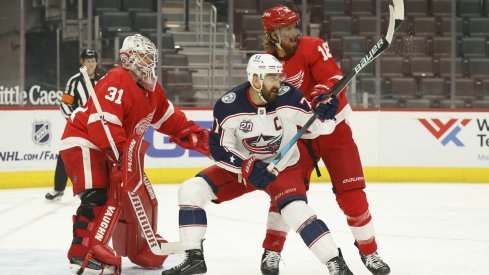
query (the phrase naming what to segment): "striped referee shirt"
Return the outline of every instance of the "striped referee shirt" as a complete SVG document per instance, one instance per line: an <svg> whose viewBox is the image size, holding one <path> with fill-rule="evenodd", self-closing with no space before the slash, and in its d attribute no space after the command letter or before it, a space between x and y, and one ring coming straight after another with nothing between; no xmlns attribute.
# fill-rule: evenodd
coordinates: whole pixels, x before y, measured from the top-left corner
<svg viewBox="0 0 489 275"><path fill-rule="evenodd" d="M60 106L63 117L69 118L73 111L77 108L84 105L88 100L89 96L89 92L86 86L81 73L77 73L68 80L66 88L64 93L61 98L60 102ZM94 79L90 79L92 84L94 87L96 83L101 77L100 74L96 72Z"/></svg>

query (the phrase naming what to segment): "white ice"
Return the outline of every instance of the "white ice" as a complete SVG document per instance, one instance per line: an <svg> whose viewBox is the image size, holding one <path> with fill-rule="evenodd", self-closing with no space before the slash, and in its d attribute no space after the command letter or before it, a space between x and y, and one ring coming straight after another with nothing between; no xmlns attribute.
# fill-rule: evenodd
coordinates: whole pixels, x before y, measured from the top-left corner
<svg viewBox="0 0 489 275"><path fill-rule="evenodd" d="M380 254L390 266L394 275L434 275L489 274L489 184L409 184L391 183L371 184L366 188L375 225ZM0 274L69 274L66 253L71 241L71 217L80 202L71 196L71 189L67 188L65 197L59 202L48 202L43 198L48 188L0 190ZM259 266L262 252L261 244L263 239L268 201L265 193L259 191L220 205L207 205L208 228L204 248L209 275L220 274L260 274ZM342 250L347 262L354 274L370 274L361 262L345 220L336 203L329 184L313 184L308 192L310 204L329 227L336 242ZM326 267L320 263L305 246L297 234L290 232L284 251L280 275L315 274L328 274ZM159 201L159 233L171 241L178 241L178 220L177 193L178 185L174 184L154 185ZM122 274L161 274L161 270L141 270L124 258ZM165 263L164 268L170 267L178 262L178 256L170 256Z"/></svg>

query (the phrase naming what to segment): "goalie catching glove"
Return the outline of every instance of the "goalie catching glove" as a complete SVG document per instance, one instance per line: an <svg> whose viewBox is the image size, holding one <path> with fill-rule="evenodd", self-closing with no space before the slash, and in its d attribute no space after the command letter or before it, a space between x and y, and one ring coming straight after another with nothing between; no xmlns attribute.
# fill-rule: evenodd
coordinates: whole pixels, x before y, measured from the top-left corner
<svg viewBox="0 0 489 275"><path fill-rule="evenodd" d="M210 156L210 151L208 143L209 139L209 131L206 129L193 123L194 122L188 122L189 125L186 126L181 129L180 132L170 137L170 142L173 142L182 147L191 150L195 150L207 156Z"/></svg>
<svg viewBox="0 0 489 275"><path fill-rule="evenodd" d="M245 160L242 165L241 168L242 175L245 180L255 187L259 189L265 189L270 183L276 179L276 175L267 169L268 164L260 160L255 157L252 157Z"/></svg>
<svg viewBox="0 0 489 275"><path fill-rule="evenodd" d="M339 101L335 95L331 92L329 87L321 84L317 84L313 89L311 94L311 98L312 106L314 111L318 116L321 121L327 120L335 120L335 116L337 112L339 105Z"/></svg>

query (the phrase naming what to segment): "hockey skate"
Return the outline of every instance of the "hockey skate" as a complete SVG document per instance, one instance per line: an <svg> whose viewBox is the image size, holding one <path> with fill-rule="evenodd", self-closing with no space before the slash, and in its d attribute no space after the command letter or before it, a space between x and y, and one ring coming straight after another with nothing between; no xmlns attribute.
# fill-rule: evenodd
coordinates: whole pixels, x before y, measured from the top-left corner
<svg viewBox="0 0 489 275"><path fill-rule="evenodd" d="M279 252L274 251L265 249L263 255L262 254L261 270L263 275L278 275L279 273L279 263L281 259L281 253Z"/></svg>
<svg viewBox="0 0 489 275"><path fill-rule="evenodd" d="M205 262L203 252L201 249L192 249L185 251L185 258L182 263L181 263L176 266L162 272L162 275L172 275L176 274L183 275L204 274L208 271Z"/></svg>
<svg viewBox="0 0 489 275"><path fill-rule="evenodd" d="M342 256L340 248L339 250L339 254L338 256L333 258L326 263L326 265L330 273L330 275L353 275L353 274L348 267Z"/></svg>
<svg viewBox="0 0 489 275"><path fill-rule="evenodd" d="M45 194L45 199L53 201L53 200L57 201L61 200L61 199L64 194L64 192L63 191L59 191L53 190Z"/></svg>
<svg viewBox="0 0 489 275"><path fill-rule="evenodd" d="M378 254L377 252L373 253L365 256L360 254L361 258L362 261L367 268L372 274L377 275L385 275L390 274L390 268L382 259Z"/></svg>
<svg viewBox="0 0 489 275"><path fill-rule="evenodd" d="M82 273L80 273L80 269L84 261L85 260L75 257L73 257L70 261L70 269L72 274L94 275L101 274L116 274L117 268L114 266L105 264L93 258L88 261L88 263L84 269Z"/></svg>

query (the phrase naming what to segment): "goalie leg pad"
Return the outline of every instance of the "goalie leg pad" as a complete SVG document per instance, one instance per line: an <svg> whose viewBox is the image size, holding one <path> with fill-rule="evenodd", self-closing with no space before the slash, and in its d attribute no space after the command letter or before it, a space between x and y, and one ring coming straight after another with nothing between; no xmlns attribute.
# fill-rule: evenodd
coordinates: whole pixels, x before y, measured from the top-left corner
<svg viewBox="0 0 489 275"><path fill-rule="evenodd" d="M155 255L152 253L145 240L141 240L141 247L137 255L132 256L128 256L131 262L145 268L150 269L156 269L161 268L164 262L168 256L166 255ZM157 239L158 243L167 243L167 241L158 234L155 234Z"/></svg>
<svg viewBox="0 0 489 275"><path fill-rule="evenodd" d="M166 255L156 255L152 253L144 236L152 228L154 235L148 233L151 238L151 244L155 245L168 242L156 233L157 227L157 201L150 183L144 174L144 185L139 188L136 192L139 198L138 203L139 208L135 209L130 198L126 192L122 192L122 201L123 213L114 231L112 240L115 250L124 256L127 256L131 262L144 268L151 269L160 268L163 264L167 257ZM144 210L147 217L147 226L141 229L136 212Z"/></svg>
<svg viewBox="0 0 489 275"><path fill-rule="evenodd" d="M80 194L81 204L73 218L73 239L72 244L68 252L68 257L71 262L75 259L85 262L95 259L106 265L110 265L114 266L116 270L120 271L121 267L121 256L117 254L114 250L107 245L109 239L114 225L120 213L120 207L112 200L107 201L107 189L90 189Z"/></svg>
<svg viewBox="0 0 489 275"><path fill-rule="evenodd" d="M284 219L289 225L292 228L298 233L299 233L304 242L318 259L323 263L327 262L338 255L338 249L331 236L329 229L323 221L317 218L315 212L309 207L305 201L296 200L290 203L282 209L282 215Z"/></svg>

